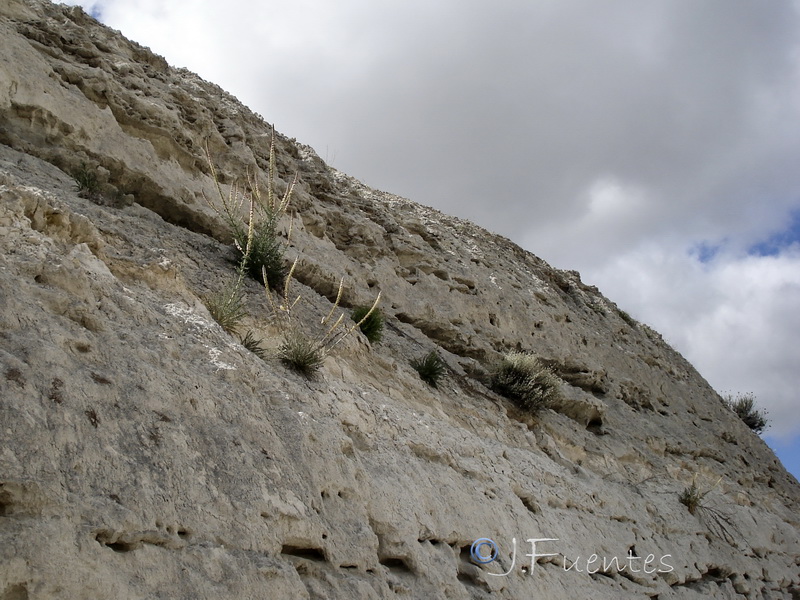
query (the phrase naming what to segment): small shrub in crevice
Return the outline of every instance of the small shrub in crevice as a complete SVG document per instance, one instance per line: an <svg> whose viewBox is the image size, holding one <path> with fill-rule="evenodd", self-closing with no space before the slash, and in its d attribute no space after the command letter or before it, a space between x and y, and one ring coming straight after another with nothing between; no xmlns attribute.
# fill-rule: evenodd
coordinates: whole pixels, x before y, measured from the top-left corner
<svg viewBox="0 0 800 600"><path fill-rule="evenodd" d="M511 352L504 355L502 359L491 368L489 375L489 387L499 394L507 398L525 410L534 413L553 404L560 398L560 379L534 355L520 352Z"/></svg>
<svg viewBox="0 0 800 600"><path fill-rule="evenodd" d="M309 377L314 375L322 366L325 360L332 350L365 322L377 308L381 297L380 293L361 319L349 327L344 326L345 315L342 311L334 321L333 318L339 307L344 287L344 280L340 281L336 298L328 314L319 323L328 329L318 335L309 335L294 316L293 309L302 298L299 296L290 301L289 290L291 281L298 259L296 259L287 274L281 300L278 304L266 284L266 294L272 309L272 316L282 331L282 342L278 350L278 357L288 366Z"/></svg>
<svg viewBox="0 0 800 600"><path fill-rule="evenodd" d="M276 159L274 144L275 136L273 131L269 157L268 183L266 197L261 192L257 178L248 176L246 186L232 185L228 194L224 194L209 151L206 147L207 160L217 190L218 201L208 203L230 229L239 260L239 270L274 290L279 290L284 285L287 273L284 257L286 245L279 231L280 220L286 214L297 179L297 174L280 199L275 193ZM287 241L292 232L290 226ZM246 209L247 217L243 217Z"/></svg>
<svg viewBox="0 0 800 600"><path fill-rule="evenodd" d="M702 491L697 485L695 475L690 486L686 487L679 496L679 501L686 506L689 513L696 516L704 523L711 533L735 547L737 546L737 538L742 536L730 514L706 500L707 496L719 485L721 478L710 488Z"/></svg>
<svg viewBox="0 0 800 600"><path fill-rule="evenodd" d="M445 363L439 354L436 351L432 351L420 359L413 359L410 363L412 367L416 370L423 381L434 388L438 388L438 383L444 374L446 369Z"/></svg>
<svg viewBox="0 0 800 600"><path fill-rule="evenodd" d="M74 171L73 174L79 196L87 199L96 200L101 197L100 184L96 171L92 169L83 162L82 162L79 168Z"/></svg>
<svg viewBox="0 0 800 600"><path fill-rule="evenodd" d="M242 346L262 360L266 360L267 356L267 350L262 345L260 340L256 338L252 330L249 330L244 336L239 339Z"/></svg>
<svg viewBox="0 0 800 600"><path fill-rule="evenodd" d="M766 411L756 408L755 403L755 396L751 393L739 393L735 398L730 395L725 396L724 400L727 406L736 413L743 422L753 431L758 434L762 433L768 424Z"/></svg>
<svg viewBox="0 0 800 600"><path fill-rule="evenodd" d="M262 198L257 180L248 178L247 189L234 184L227 195L223 191L209 151L206 146L207 159L220 201L208 203L230 228L239 258L235 277L220 291L206 298L205 303L212 317L229 333L235 333L241 321L247 315L244 303L243 285L245 276L249 275L265 284L270 290L283 286L287 276L284 263L284 245L278 233L278 222L287 209L294 184L290 185L281 199L277 200L273 192L275 171L274 131L269 158L269 180L267 199ZM247 218L242 217L245 204L249 210Z"/></svg>
<svg viewBox="0 0 800 600"><path fill-rule="evenodd" d="M703 500L710 490L706 490L705 492L701 492L697 486L695 480L693 480L691 485L685 488L679 497L679 501L686 506L690 514L695 515Z"/></svg>
<svg viewBox="0 0 800 600"><path fill-rule="evenodd" d="M622 320L626 322L629 326L633 328L637 328L637 324L636 320L631 317L629 313L621 309L618 309L618 314Z"/></svg>
<svg viewBox="0 0 800 600"><path fill-rule="evenodd" d="M238 278L234 283L230 284L223 290L209 296L205 297L204 302L212 318L227 332L232 334L235 333L242 320L247 314L244 302L243 294L240 290L240 281Z"/></svg>
<svg viewBox="0 0 800 600"><path fill-rule="evenodd" d="M382 337L384 325L384 318L382 312L378 309L370 311L370 307L366 306L361 306L354 309L352 316L352 321L361 322L360 329L371 344L378 343Z"/></svg>
<svg viewBox="0 0 800 600"><path fill-rule="evenodd" d="M309 377L317 372L330 352L356 329L362 327L375 311L380 300L380 293L361 318L349 328L344 325L345 316L343 312L334 320L342 295L344 280L340 282L337 297L330 311L320 324L325 329L318 334L312 333L296 319L293 310L302 297L289 300L290 285L299 256L287 271L284 259L286 244L291 235L292 225L291 221L285 238L279 233L279 222L287 211L297 175L281 197L275 195L276 168L275 135L273 131L270 148L267 194L262 196L257 178L248 176L245 186L231 185L228 195L224 193L207 146L206 151L209 167L218 195L218 201L208 203L230 229L239 258L235 279L222 291L206 300L213 317L229 332L234 332L245 314L243 291L244 278L249 276L263 283L271 310L271 317L280 330L281 342L275 355L289 367ZM260 357L265 352L249 333L240 341Z"/></svg>
<svg viewBox="0 0 800 600"><path fill-rule="evenodd" d="M253 228L251 245L249 253L245 256L240 249L247 247L247 238L236 239L236 247L239 252L243 266L248 275L259 282L264 283L271 289L279 289L284 284L287 273L287 269L284 260L285 247L277 232L277 222L275 215L271 215L266 220L256 224Z"/></svg>
<svg viewBox="0 0 800 600"><path fill-rule="evenodd" d="M317 341L298 330L292 330L284 335L282 342L277 351L277 357L285 364L292 369L308 377L312 376L322 367L326 355Z"/></svg>

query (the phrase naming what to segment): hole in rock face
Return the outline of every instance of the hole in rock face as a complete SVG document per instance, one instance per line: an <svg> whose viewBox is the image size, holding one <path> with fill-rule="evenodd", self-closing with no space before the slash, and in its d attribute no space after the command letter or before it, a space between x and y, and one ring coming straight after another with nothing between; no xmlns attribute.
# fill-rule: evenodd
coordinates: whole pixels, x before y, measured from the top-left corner
<svg viewBox="0 0 800 600"><path fill-rule="evenodd" d="M92 408L85 411L85 415L86 415L90 423L94 428L98 427L100 421L96 411Z"/></svg>
<svg viewBox="0 0 800 600"><path fill-rule="evenodd" d="M16 584L8 587L0 593L0 600L28 600L29 597L26 584Z"/></svg>
<svg viewBox="0 0 800 600"><path fill-rule="evenodd" d="M110 385L113 383L109 379L102 375L94 372L90 372L90 376L93 381L99 384L104 385Z"/></svg>
<svg viewBox="0 0 800 600"><path fill-rule="evenodd" d="M63 403L64 399L63 394L63 390L64 382L59 378L54 378L51 383L50 389L48 393L48 398L52 401L58 404Z"/></svg>
<svg viewBox="0 0 800 600"><path fill-rule="evenodd" d="M603 429L603 422L601 418L594 418L586 425L586 430L597 435L602 435L605 433Z"/></svg>
<svg viewBox="0 0 800 600"><path fill-rule="evenodd" d="M533 498L526 496L519 496L520 499L524 506L528 510L532 513L537 514L540 512L539 508Z"/></svg>
<svg viewBox="0 0 800 600"><path fill-rule="evenodd" d="M22 373L17 367L12 367L6 370L5 377L6 381L12 382L21 388L25 388L25 379Z"/></svg>
<svg viewBox="0 0 800 600"><path fill-rule="evenodd" d="M132 545L124 542L112 542L114 543L103 544L106 546L116 552L120 553L124 553L132 551L134 549Z"/></svg>
<svg viewBox="0 0 800 600"><path fill-rule="evenodd" d="M322 549L316 548L308 548L289 545L285 545L282 547L281 554L293 556L315 561L326 561L326 558Z"/></svg>
<svg viewBox="0 0 800 600"><path fill-rule="evenodd" d="M469 546L462 546L460 552L460 559L458 567L457 579L464 585L470 587L483 587L488 591L486 583L482 581L479 575L480 569L472 562L471 555L471 545Z"/></svg>
<svg viewBox="0 0 800 600"><path fill-rule="evenodd" d="M417 543L424 543L428 542L429 543L433 546L438 546L441 542L440 540L433 538L419 538Z"/></svg>
<svg viewBox="0 0 800 600"><path fill-rule="evenodd" d="M0 517L6 516L11 514L12 504L12 499L10 493L2 489L2 484L0 484Z"/></svg>
<svg viewBox="0 0 800 600"><path fill-rule="evenodd" d="M412 570L404 559L400 557L388 557L380 560L380 564L388 568L393 571L398 572L404 572L411 573Z"/></svg>
<svg viewBox="0 0 800 600"><path fill-rule="evenodd" d="M102 545L107 547L116 552L120 553L124 553L132 551L136 548L136 544L129 543L121 540L111 541L109 540L113 539L113 534L107 531L100 531L95 537L96 541Z"/></svg>

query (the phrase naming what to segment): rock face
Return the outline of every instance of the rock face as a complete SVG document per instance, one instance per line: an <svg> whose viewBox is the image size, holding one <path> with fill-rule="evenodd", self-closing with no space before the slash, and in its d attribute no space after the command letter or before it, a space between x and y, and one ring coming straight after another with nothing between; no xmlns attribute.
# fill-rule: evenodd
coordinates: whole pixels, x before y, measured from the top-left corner
<svg viewBox="0 0 800 600"><path fill-rule="evenodd" d="M274 359L261 360L213 322L202 299L223 287L234 271L228 230L203 199L215 193L205 153L206 144L225 184L266 171L272 128L231 96L101 25L80 10L34 0L4 0L0 10L0 600L54 598L333 598L366 599L411 598L797 598L800 594L800 485L686 361L649 328L634 321L573 272L558 271L501 237L401 198L370 189L324 164L310 148L276 134L279 189L299 175L290 210L296 215L288 258L299 257L293 289L303 295L299 316L312 328L330 310L340 276L345 276L344 308L369 303L381 290L387 323L382 342L372 346L357 332L337 348L316 378L304 378ZM533 418L481 384L483 367L509 349L534 352L561 377L562 401ZM269 344L276 334L262 286L247 282L248 326ZM408 361L437 349L449 368L438 389L424 384ZM704 496L693 513L679 499L693 482ZM479 550L481 557L498 550L497 560L477 565L470 552L478 538L491 538ZM92 193L77 194L75 173L97 177Z"/></svg>

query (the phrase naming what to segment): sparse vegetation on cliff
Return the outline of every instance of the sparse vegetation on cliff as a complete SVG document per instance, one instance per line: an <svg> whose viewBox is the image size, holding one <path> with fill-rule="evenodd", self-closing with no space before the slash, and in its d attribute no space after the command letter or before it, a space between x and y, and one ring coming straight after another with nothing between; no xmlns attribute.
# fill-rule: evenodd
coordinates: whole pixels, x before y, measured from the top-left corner
<svg viewBox="0 0 800 600"><path fill-rule="evenodd" d="M679 501L686 506L689 513L698 517L706 526L712 534L736 547L736 539L739 535L739 531L731 516L705 499L720 483L722 478L718 479L714 485L707 489L701 491L697 484L695 475L692 481L691 485L686 487L679 496Z"/></svg>
<svg viewBox="0 0 800 600"><path fill-rule="evenodd" d="M361 319L348 328L344 326L345 313L341 312L334 321L333 318L339 307L344 287L344 280L340 281L336 298L331 309L320 324L326 328L322 334L313 335L306 332L307 328L295 318L294 307L302 300L301 295L292 300L289 295L290 285L297 262L296 259L286 277L281 301L277 304L271 292L267 286L266 294L271 306L273 318L281 330L282 341L278 351L278 356L285 364L309 377L320 369L325 359L335 347L366 322L377 308L381 297L380 292Z"/></svg>
<svg viewBox="0 0 800 600"><path fill-rule="evenodd" d="M251 329L245 335L240 338L240 342L244 348L263 360L266 360L267 356L267 351L263 346L260 339L256 338L254 333Z"/></svg>
<svg viewBox="0 0 800 600"><path fill-rule="evenodd" d="M244 304L242 287L246 274L262 282L270 289L281 288L287 276L284 261L285 246L279 235L278 228L279 219L287 211L294 183L290 185L281 199L277 201L274 193L275 155L273 130L273 139L270 146L267 199L263 200L256 178L248 179L247 189L234 184L226 195L222 188L208 148L206 148L206 156L218 195L218 201L208 203L230 228L239 259L235 277L221 290L205 298L205 303L212 317L229 333L234 333L247 313ZM245 204L249 209L246 221L243 215Z"/></svg>
<svg viewBox="0 0 800 600"><path fill-rule="evenodd" d="M370 341L379 339L383 324L382 316L376 312L380 297L380 292L371 306L357 310L358 316L354 315L355 324L348 328L344 326L345 316L343 312L331 323L341 301L344 281L340 282L336 299L329 313L320 323L328 329L318 335L311 334L295 317L293 310L302 297L290 300L289 293L291 280L297 263L297 258L287 272L284 262L285 243L280 234L278 226L282 216L286 214L297 175L280 198L275 194L275 149L274 132L270 147L267 197L263 198L256 178L248 178L246 189L234 184L227 195L223 191L209 152L206 148L207 159L218 194L218 202L208 202L230 228L239 257L235 278L222 291L207 298L205 302L213 318L229 333L233 333L246 315L242 289L244 278L248 275L264 284L271 311L271 317L281 331L282 340L275 356L293 369L310 377L319 370L328 354L357 328L361 328ZM249 332L241 341L244 346L261 358L267 353ZM276 302L272 291L282 290L282 298ZM249 209L247 219L242 216L245 206ZM292 234L290 225L287 238Z"/></svg>
<svg viewBox="0 0 800 600"><path fill-rule="evenodd" d="M756 400L754 394L750 393L740 393L735 396L727 395L724 398L726 405L737 414L742 421L752 430L758 434L762 433L768 426L767 413L765 410L756 408Z"/></svg>
<svg viewBox="0 0 800 600"><path fill-rule="evenodd" d="M298 329L292 329L285 333L277 352L277 357L285 364L294 370L308 377L312 376L322 367L326 354L315 339L311 338Z"/></svg>
<svg viewBox="0 0 800 600"><path fill-rule="evenodd" d="M205 297L204 302L211 316L225 331L232 334L236 332L242 320L247 314L244 304L243 295L237 280L235 281L224 288L224 289Z"/></svg>
<svg viewBox="0 0 800 600"><path fill-rule="evenodd" d="M73 174L79 196L86 199L97 200L100 196L100 183L95 170L90 167L83 161Z"/></svg>
<svg viewBox="0 0 800 600"><path fill-rule="evenodd" d="M410 364L416 370L423 381L434 388L438 388L438 383L445 371L445 364L440 355L436 351L432 351L421 358L412 360Z"/></svg>
<svg viewBox="0 0 800 600"><path fill-rule="evenodd" d="M679 497L679 501L686 506L690 514L695 515L703 500L710 490L703 491L702 493L696 484L696 480L693 480L690 486L686 487L680 495Z"/></svg>
<svg viewBox="0 0 800 600"><path fill-rule="evenodd" d="M274 130L270 147L268 181L266 198L262 195L257 177L248 177L246 188L236 184L232 185L227 195L224 193L211 158L210 153L206 148L206 156L217 191L218 200L208 203L229 227L239 259L239 269L254 279L266 284L271 290L279 290L283 286L287 273L285 261L285 243L279 231L280 220L287 212L297 177L288 185L283 195L279 198L275 192L275 179L276 175L274 137ZM247 210L247 219L242 215Z"/></svg>
<svg viewBox="0 0 800 600"><path fill-rule="evenodd" d="M531 412L536 412L554 403L560 396L559 388L560 379L534 355L520 352L508 352L491 370L489 376L489 382L491 389L512 401L519 406Z"/></svg>
<svg viewBox="0 0 800 600"><path fill-rule="evenodd" d="M361 306L354 309L352 316L352 321L361 322L360 329L371 344L376 344L381 340L383 332L384 320L382 312L378 309L371 311L369 306Z"/></svg>

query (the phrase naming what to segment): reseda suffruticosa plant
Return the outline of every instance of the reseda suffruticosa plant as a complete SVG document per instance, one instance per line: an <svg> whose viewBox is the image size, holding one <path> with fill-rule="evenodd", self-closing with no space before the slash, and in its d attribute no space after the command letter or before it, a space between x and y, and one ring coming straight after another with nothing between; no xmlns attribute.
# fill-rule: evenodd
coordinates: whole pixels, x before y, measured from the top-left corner
<svg viewBox="0 0 800 600"><path fill-rule="evenodd" d="M322 334L311 334L295 316L294 308L302 298L289 299L290 285L299 257L294 261L287 273L284 262L285 242L281 238L278 227L280 218L287 213L297 174L280 199L275 193L275 153L273 133L270 151L267 196L263 198L256 178L249 177L246 188L234 184L226 195L223 190L207 148L207 157L219 198L218 203L208 203L230 228L239 257L235 278L224 290L208 298L206 304L213 317L229 332L233 332L246 314L243 303L243 283L246 275L263 282L272 317L280 331L281 341L275 356L292 368L308 376L316 374L331 351L354 331L373 319L381 294L352 326L346 328L344 311L332 320L340 304L344 283L342 278L333 307L320 324L325 328ZM242 339L243 344L260 357L264 358L264 350L249 332ZM282 295L278 301L272 296L279 291ZM291 236L292 226L291 221L286 240ZM246 206L248 215L246 219L242 216Z"/></svg>
<svg viewBox="0 0 800 600"><path fill-rule="evenodd" d="M312 376L320 369L325 359L335 347L366 322L377 309L382 293L377 295L373 303L366 311L361 318L349 327L345 325L345 313L341 311L336 320L332 320L339 307L344 287L344 279L340 280L336 298L331 309L320 323L324 328L323 333L316 335L309 334L294 316L294 307L303 299L298 295L293 301L290 297L290 285L295 268L299 259L295 259L286 278L282 296L277 304L271 290L265 285L266 294L272 310L272 315L281 331L282 340L278 350L277 355L286 365L307 376Z"/></svg>
<svg viewBox="0 0 800 600"><path fill-rule="evenodd" d="M269 156L268 181L266 197L262 194L257 177L248 174L245 187L235 183L225 195L207 146L206 149L207 159L218 195L218 202L207 202L230 229L239 260L239 268L242 273L268 285L272 290L279 290L283 285L287 273L284 254L286 247L279 230L280 220L287 212L298 177L297 173L280 198L275 192L276 166L275 135L273 130ZM291 235L291 223L286 243ZM247 218L243 216L247 209Z"/></svg>
<svg viewBox="0 0 800 600"><path fill-rule="evenodd" d="M560 398L560 379L534 355L522 352L508 352L491 368L489 382L492 390L509 399L522 408L530 412L535 413L550 406Z"/></svg>
<svg viewBox="0 0 800 600"><path fill-rule="evenodd" d="M275 289L282 287L286 274L284 259L285 245L279 234L278 225L280 219L287 211L296 179L287 188L283 196L279 200L274 192L275 164L274 130L273 129L269 158L268 189L266 198L262 197L257 178L248 175L246 187L234 183L227 194L223 190L207 144L206 157L219 199L215 203L207 199L208 204L229 227L238 255L238 262L235 276L223 289L204 298L207 309L213 318L229 333L235 333L246 314L242 289L245 275L249 275ZM246 207L247 217L243 216Z"/></svg>

